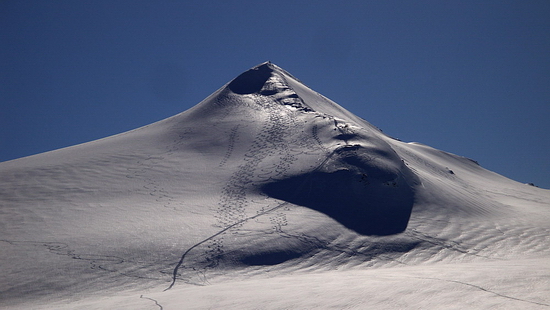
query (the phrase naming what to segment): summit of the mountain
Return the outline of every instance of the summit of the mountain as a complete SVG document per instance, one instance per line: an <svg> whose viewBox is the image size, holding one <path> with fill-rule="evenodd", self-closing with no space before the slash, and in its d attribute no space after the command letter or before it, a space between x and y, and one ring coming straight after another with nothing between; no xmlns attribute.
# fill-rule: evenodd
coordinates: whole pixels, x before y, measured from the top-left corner
<svg viewBox="0 0 550 310"><path fill-rule="evenodd" d="M244 94L259 93L262 89L264 85L274 72L275 66L269 62L265 62L250 69L242 73L229 83L228 87L234 92L238 94Z"/></svg>
<svg viewBox="0 0 550 310"><path fill-rule="evenodd" d="M227 86L230 91L239 95L249 95L270 96L276 99L277 102L290 108L305 111L313 111L298 95L291 87L287 80L291 75L271 62L264 62L244 72L231 81Z"/></svg>

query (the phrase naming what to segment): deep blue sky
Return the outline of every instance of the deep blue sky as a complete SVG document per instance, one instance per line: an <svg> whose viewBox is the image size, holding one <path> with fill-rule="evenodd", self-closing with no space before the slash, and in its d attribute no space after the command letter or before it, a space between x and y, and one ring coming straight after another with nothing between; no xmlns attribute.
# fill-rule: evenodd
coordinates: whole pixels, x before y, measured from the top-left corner
<svg viewBox="0 0 550 310"><path fill-rule="evenodd" d="M0 162L106 137L154 122L188 109L243 71L266 60L276 63L316 90L395 137L408 141L416 141L479 161L482 166L516 180L550 188L550 1L439 1L344 1L342 5L334 1L213 1L128 1L18 1L2 0L0 7Z"/></svg>

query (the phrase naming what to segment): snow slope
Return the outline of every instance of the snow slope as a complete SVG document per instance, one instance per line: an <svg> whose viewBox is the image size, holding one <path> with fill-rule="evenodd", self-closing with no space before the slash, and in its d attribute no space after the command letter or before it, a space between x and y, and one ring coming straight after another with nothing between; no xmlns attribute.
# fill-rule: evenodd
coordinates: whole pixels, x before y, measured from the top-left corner
<svg viewBox="0 0 550 310"><path fill-rule="evenodd" d="M475 161L416 143L406 143L387 136L374 126L312 90L284 70L269 62L248 70L191 109L160 122L108 138L0 164L0 307L7 309L191 309L214 308L264 309L363 308L395 309L410 308L550 308L550 270L548 260L550 244L550 191L515 182L481 167Z"/></svg>

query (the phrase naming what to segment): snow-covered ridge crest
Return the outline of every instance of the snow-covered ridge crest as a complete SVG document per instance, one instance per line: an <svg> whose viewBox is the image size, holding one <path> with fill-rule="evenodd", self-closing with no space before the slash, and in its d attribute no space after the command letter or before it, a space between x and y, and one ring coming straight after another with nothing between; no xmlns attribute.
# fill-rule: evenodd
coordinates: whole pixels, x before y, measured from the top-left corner
<svg viewBox="0 0 550 310"><path fill-rule="evenodd" d="M243 73L229 83L228 87L232 92L243 95L250 94L257 94L265 96L272 96L277 102L290 108L305 111L314 111L306 105L296 93L291 88L286 81L284 76L285 72L275 65L269 62L265 62Z"/></svg>

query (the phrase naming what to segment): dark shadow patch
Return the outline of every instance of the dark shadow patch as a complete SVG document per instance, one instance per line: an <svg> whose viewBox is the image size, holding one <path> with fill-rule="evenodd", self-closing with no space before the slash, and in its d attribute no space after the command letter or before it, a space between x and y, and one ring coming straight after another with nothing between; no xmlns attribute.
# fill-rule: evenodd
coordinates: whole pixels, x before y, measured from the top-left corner
<svg viewBox="0 0 550 310"><path fill-rule="evenodd" d="M237 94L249 94L256 93L260 92L264 85L267 80L271 77L272 69L268 64L264 64L257 67L251 69L243 73L233 80L228 86L231 91Z"/></svg>
<svg viewBox="0 0 550 310"><path fill-rule="evenodd" d="M281 251L275 251L277 252L272 252L258 253L248 256L242 258L241 261L243 264L251 266L270 265L277 265L296 258L299 258L302 254L297 252Z"/></svg>
<svg viewBox="0 0 550 310"><path fill-rule="evenodd" d="M388 235L403 232L407 226L414 201L414 191L400 175L390 182L367 176L370 172L375 176L379 171L356 171L343 169L331 172L316 171L266 184L261 188L267 195L315 210L324 213L348 228L364 235Z"/></svg>
<svg viewBox="0 0 550 310"><path fill-rule="evenodd" d="M389 241L384 242L375 242L369 245L367 252L372 255L377 255L393 253L405 253L409 252L414 249L422 243L419 241L413 241L401 242L393 241L395 242Z"/></svg>
<svg viewBox="0 0 550 310"><path fill-rule="evenodd" d="M335 135L335 139L344 140L342 141L347 141L357 137L357 135L355 134L350 134L342 133L344 134L340 134L336 136Z"/></svg>

